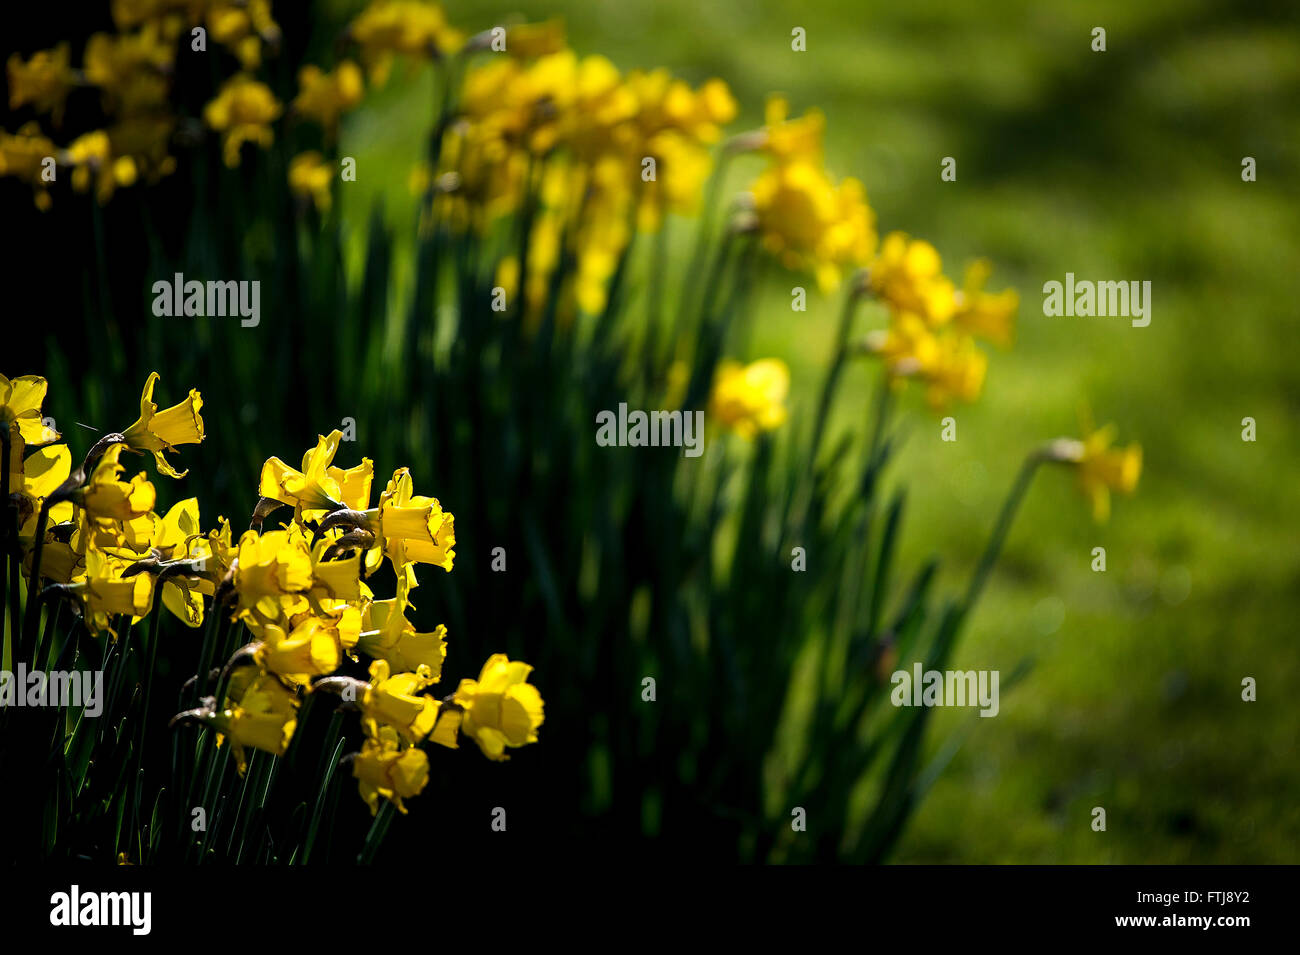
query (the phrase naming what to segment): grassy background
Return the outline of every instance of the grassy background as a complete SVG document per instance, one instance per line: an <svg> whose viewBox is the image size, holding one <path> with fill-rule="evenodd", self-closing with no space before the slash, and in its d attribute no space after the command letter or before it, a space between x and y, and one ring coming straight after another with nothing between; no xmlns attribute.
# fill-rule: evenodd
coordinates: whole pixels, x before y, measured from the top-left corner
<svg viewBox="0 0 1300 955"><path fill-rule="evenodd" d="M1300 561L1293 511L1300 394L1291 336L1298 235L1296 122L1300 115L1300 34L1281 4L1146 3L1043 4L1005 0L975 4L740 3L494 2L451 18L473 31L516 11L531 19L561 15L579 52L603 52L623 68L665 66L691 80L724 76L743 105L735 130L758 125L767 92L786 92L795 110L817 105L827 113L828 164L865 182L882 231L900 227L934 241L954 274L975 254L995 260L994 286L1015 285L1023 295L1018 340L1012 352L993 355L985 397L958 412L958 442L940 443L938 423L909 398L913 432L892 477L909 483L914 504L902 557L914 566L931 548L946 555L945 583L964 581L1023 453L1042 438L1076 432L1080 406L1144 444L1146 467L1137 497L1118 501L1109 526L1095 526L1063 473L1043 473L1016 525L998 574L958 651L958 667L1012 669L1027 656L1037 663L1031 678L1006 695L999 719L942 713L937 736L959 732L964 745L909 827L899 861L1010 862L1295 862L1300 825L1296 804L1299 670L1293 648ZM356 155L363 173L342 200L357 223L377 196L394 216L412 214L405 176L420 152L430 101L424 76L381 90L345 130L343 153ZM761 294L751 358L779 354L793 366L795 407L808 411L831 349L836 301L813 296L806 315L788 311L789 279ZM1071 271L1081 278L1151 280L1154 318L1147 329L1104 318L1044 318L1041 284ZM858 427L874 371L862 366L849 374L837 426ZM1240 681L1248 675L1260 682L1258 703L1240 701ZM958 181L942 183L938 169L943 156L957 158ZM789 50L793 26L807 29L808 52ZM1258 160L1258 182L1241 182L1243 156ZM1089 570L1094 546L1107 548L1107 573ZM1089 828L1094 805L1108 810L1107 833ZM1107 28L1107 52L1091 51L1092 27ZM1240 440L1245 415L1258 422L1258 442ZM728 185L741 189L752 172L741 162ZM690 244L678 241L672 265L681 270Z"/></svg>

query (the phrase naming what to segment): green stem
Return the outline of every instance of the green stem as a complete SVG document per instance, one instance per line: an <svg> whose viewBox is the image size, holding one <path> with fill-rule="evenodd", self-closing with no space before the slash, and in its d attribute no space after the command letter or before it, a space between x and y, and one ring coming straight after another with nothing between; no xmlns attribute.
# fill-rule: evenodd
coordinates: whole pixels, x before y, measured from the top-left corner
<svg viewBox="0 0 1300 955"><path fill-rule="evenodd" d="M807 463L810 471L814 467L817 455L823 438L831 407L848 355L848 345L853 319L861 293L854 288L846 298L842 312L837 334L834 355L826 376L819 399L813 431L812 443L808 455Z"/></svg>
<svg viewBox="0 0 1300 955"><path fill-rule="evenodd" d="M28 580L27 602L22 632L24 653L22 658L26 659L28 641L37 642L38 638L40 611L40 572L45 532L47 527L50 505L48 499L42 502L38 516L33 547L32 565ZM33 645L32 654L37 650Z"/></svg>
<svg viewBox="0 0 1300 955"><path fill-rule="evenodd" d="M993 567L999 556L1013 520L1039 466L1043 460L1042 455L1036 452L1026 458L1004 503L988 543L975 571L958 612L959 619L963 619L970 613L982 592Z"/></svg>
<svg viewBox="0 0 1300 955"><path fill-rule="evenodd" d="M143 770L142 759L144 744L147 737L151 691L154 680L153 675L157 659L159 636L159 625L162 614L162 606L161 593L155 594L155 604L148 634L147 663L142 673L143 692L141 716L137 734L134 771L131 784L131 832L135 832L138 820L140 778Z"/></svg>
<svg viewBox="0 0 1300 955"><path fill-rule="evenodd" d="M396 811L392 803L385 801L377 813L357 859L358 864L367 865L372 862L388 830Z"/></svg>
<svg viewBox="0 0 1300 955"><path fill-rule="evenodd" d="M700 278L700 272L706 258L705 251L713 231L713 227L721 197L722 185L727 167L732 157L724 148L709 178L705 193L704 204L693 253L688 264L688 271L682 287L682 297L674 322L670 342L675 342L681 331L681 322L688 309L688 297L693 296Z"/></svg>

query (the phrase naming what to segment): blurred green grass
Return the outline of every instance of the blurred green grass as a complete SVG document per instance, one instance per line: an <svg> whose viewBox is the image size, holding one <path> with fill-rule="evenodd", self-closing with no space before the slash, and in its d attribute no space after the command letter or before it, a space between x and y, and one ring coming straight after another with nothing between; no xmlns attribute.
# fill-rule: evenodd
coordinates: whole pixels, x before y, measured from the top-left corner
<svg viewBox="0 0 1300 955"><path fill-rule="evenodd" d="M1211 3L1044 5L1010 0L966 5L922 1L866 10L849 3L486 1L469 11L448 8L454 22L477 31L516 11L529 20L561 15L578 52L607 54L620 68L665 66L693 81L717 74L730 82L743 110L732 132L759 124L766 93L785 91L796 111L815 106L826 111L828 164L865 181L882 233L901 226L936 243L953 275L975 254L995 261L994 286L1015 285L1023 298L1015 349L992 355L986 391L978 405L958 410L958 442L940 443L938 423L909 395L910 437L892 476L912 488L902 566L914 566L933 549L946 557L942 581L954 590L965 580L1024 452L1044 438L1077 432L1080 405L1145 447L1145 472L1136 498L1118 500L1110 524L1095 526L1064 473L1041 474L954 665L1010 671L1027 655L1037 660L1031 677L1006 695L998 719L941 713L933 746L960 730L965 743L913 820L897 854L899 861L1004 862L1295 862L1300 834L1297 697L1300 677L1292 642L1300 583L1300 540L1293 522L1300 391L1292 336L1300 101L1300 32L1280 3L1229 11ZM396 222L415 214L406 177L420 155L432 103L429 75L391 81L345 128L342 153L359 158L357 187L342 189L346 220L361 224L377 198ZM829 355L838 300L811 295L807 314L789 311L789 288L810 280L781 276L760 296L750 357L780 355L792 365L795 409L807 415ZM1119 319L1044 318L1041 285L1069 271L1081 278L1152 280L1153 319L1141 330ZM862 365L848 374L834 427L861 427L875 369ZM671 268L680 274L690 247L682 223L675 227ZM1259 441L1244 444L1239 433L1245 415L1258 421ZM1259 680L1259 702L1240 701L1244 676ZM943 156L957 158L957 182L939 181ZM1108 549L1105 575L1088 568L1094 546ZM807 29L808 52L789 50L793 26ZM1258 182L1241 182L1241 158L1258 160ZM1107 53L1090 50L1092 27L1107 28ZM1092 832L1090 810L1107 808L1108 832ZM739 190L753 170L740 162L727 183Z"/></svg>

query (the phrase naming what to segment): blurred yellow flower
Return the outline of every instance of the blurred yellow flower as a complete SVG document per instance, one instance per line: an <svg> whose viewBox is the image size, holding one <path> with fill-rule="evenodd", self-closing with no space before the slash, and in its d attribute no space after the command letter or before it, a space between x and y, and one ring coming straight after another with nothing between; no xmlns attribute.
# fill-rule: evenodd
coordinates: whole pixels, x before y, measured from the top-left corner
<svg viewBox="0 0 1300 955"><path fill-rule="evenodd" d="M762 173L750 188L762 243L786 268L812 271L822 291L830 291L840 282L843 268L865 264L874 250L876 241L874 213L867 204L864 190L857 180L848 177L835 185L821 167L805 158L796 158L786 162L775 163Z"/></svg>
<svg viewBox="0 0 1300 955"><path fill-rule="evenodd" d="M35 52L25 63L18 54L11 54L6 63L9 91L9 109L14 110L30 103L37 112L51 114L56 125L61 123L66 97L77 82L69 62L69 43L59 43L54 49Z"/></svg>
<svg viewBox="0 0 1300 955"><path fill-rule="evenodd" d="M747 365L731 360L725 360L719 364L709 402L709 414L723 426L746 438L752 438L760 432L773 430L785 422L788 413L784 403L789 390L790 377L787 365L779 359L762 359Z"/></svg>
<svg viewBox="0 0 1300 955"><path fill-rule="evenodd" d="M207 28L213 40L230 49L239 60L243 69L248 70L256 69L260 65L262 43L277 44L280 38L280 29L271 16L271 3L267 0L217 0L207 7Z"/></svg>
<svg viewBox="0 0 1300 955"><path fill-rule="evenodd" d="M866 351L883 359L889 374L896 379L915 378L927 385L926 400L934 411L944 410L954 399L972 403L979 397L987 369L987 359L969 335L949 328L934 332L923 318L911 312L900 312L893 315L888 329L876 331L867 336Z"/></svg>
<svg viewBox="0 0 1300 955"><path fill-rule="evenodd" d="M323 128L329 141L335 139L340 116L360 103L364 93L364 81L360 68L351 60L343 60L333 71L328 73L313 65L304 66L299 73L299 93L292 105L295 112L320 124Z"/></svg>
<svg viewBox="0 0 1300 955"><path fill-rule="evenodd" d="M999 293L988 293L983 290L993 269L988 260L980 259L967 266L963 288L956 295L956 310L952 317L954 325L1005 348L1010 345L1013 337L1013 324L1018 305L1018 295L1014 289L1006 289Z"/></svg>
<svg viewBox="0 0 1300 955"><path fill-rule="evenodd" d="M808 110L802 117L788 119L789 103L783 96L773 95L767 101L765 108L765 124L757 140L760 149L781 163L803 160L820 166L823 158L824 115L818 110Z"/></svg>
<svg viewBox="0 0 1300 955"><path fill-rule="evenodd" d="M361 60L366 64L374 83L382 84L388 75L393 54L401 54L415 58L436 58L458 51L465 37L448 23L440 5L413 0L373 0L351 23L347 34L361 47Z"/></svg>
<svg viewBox="0 0 1300 955"><path fill-rule="evenodd" d="M870 266L868 284L873 293L897 311L910 313L923 318L932 329L941 326L951 319L957 307L954 285L943 275L940 256L934 246L923 240L912 240L902 232L891 232L883 241L878 254Z"/></svg>
<svg viewBox="0 0 1300 955"><path fill-rule="evenodd" d="M1055 442L1049 447L1049 459L1076 466L1080 489L1089 500L1094 518L1097 522L1106 522L1110 514L1110 500L1111 490L1131 495L1135 490L1141 474L1143 461L1141 445L1133 442L1125 448L1112 448L1117 430L1113 424L1094 430L1085 424L1085 437L1081 440L1062 439Z"/></svg>
<svg viewBox="0 0 1300 955"><path fill-rule="evenodd" d="M25 182L32 187L34 203L39 210L46 211L52 206L45 171L54 162L57 149L52 141L41 134L39 124L33 121L25 124L13 135L0 129L0 176L10 176Z"/></svg>
<svg viewBox="0 0 1300 955"><path fill-rule="evenodd" d="M88 83L101 89L108 112L140 113L166 106L168 91L168 76L172 69L177 44L175 34L170 35L157 20L145 23L139 31L116 35L98 33L91 36L86 45L83 57L83 73Z"/></svg>
<svg viewBox="0 0 1300 955"><path fill-rule="evenodd" d="M252 142L264 149L273 142L274 136L270 124L281 115L282 106L266 85L245 74L238 74L223 84L217 97L205 106L203 116L208 126L222 134L223 146L223 160L227 166L233 168L239 165L241 147L246 142Z"/></svg>
<svg viewBox="0 0 1300 955"><path fill-rule="evenodd" d="M332 204L332 184L334 180L335 171L332 165L326 162L319 152L309 151L294 157L290 163L288 177L291 192L301 199L312 202L320 212L328 212Z"/></svg>
<svg viewBox="0 0 1300 955"><path fill-rule="evenodd" d="M130 186L136 181L137 171L134 159L129 156L115 156L110 138L105 130L96 130L75 139L62 154L63 162L72 168L72 186L78 192L87 192L93 179L96 185L96 199L102 204L108 201L119 186Z"/></svg>

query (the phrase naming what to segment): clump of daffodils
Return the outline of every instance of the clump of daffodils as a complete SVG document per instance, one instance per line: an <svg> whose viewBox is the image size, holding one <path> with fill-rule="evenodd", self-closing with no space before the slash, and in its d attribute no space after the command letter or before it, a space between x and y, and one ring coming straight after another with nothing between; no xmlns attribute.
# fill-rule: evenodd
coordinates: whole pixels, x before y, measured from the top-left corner
<svg viewBox="0 0 1300 955"><path fill-rule="evenodd" d="M272 140L271 124L283 111L268 87L252 74L262 65L264 52L278 47L281 32L272 15L270 0L216 0L204 3L114 1L111 6L114 30L95 33L86 42L79 66L72 62L67 42L24 58L15 52L6 62L10 111L26 109L38 116L11 133L0 129L0 176L12 176L30 185L36 206L43 211L52 207L51 184L67 178L76 193L93 191L99 203L107 203L119 188L157 181L176 169L177 132L186 120L171 103L172 85L178 54L195 51L196 28L202 28L207 56L222 51L221 68L235 69L201 117L222 142L227 165L236 165L244 141L266 146ZM105 119L102 126L69 137L62 128L68 97L96 94Z"/></svg>
<svg viewBox="0 0 1300 955"><path fill-rule="evenodd" d="M4 489L19 505L19 549L30 594L72 601L90 634L109 639L162 607L191 629L203 626L205 615L218 614L249 637L225 664L217 694L176 718L216 728L244 772L249 748L284 756L293 738L302 704L309 693L331 692L359 713L366 740L351 762L361 795L374 812L381 797L405 812L403 800L419 794L428 780L427 744L454 748L468 735L490 760L508 760L507 750L535 742L544 715L541 695L527 680L532 667L498 653L488 658L476 679L464 679L442 699L434 695L447 653L446 627L420 633L407 617L420 563L451 571L455 555L454 517L434 498L415 493L409 469L399 468L372 501L373 466L369 458L346 470L333 464L343 433L333 430L305 453L299 469L273 456L262 466L252 527L236 537L225 517L204 531L196 498L187 498L160 513L156 486L144 470L131 474L126 464L132 455L152 455L159 476L182 478L167 455L204 440L203 399L196 389L175 405L161 409L153 398L160 377L154 372L145 383L135 423L98 441L75 472L69 449L41 415L48 383L41 377L0 378L0 420L5 460ZM366 581L386 564L396 577L394 596L378 597ZM342 675L342 667L364 665L368 680Z"/></svg>

